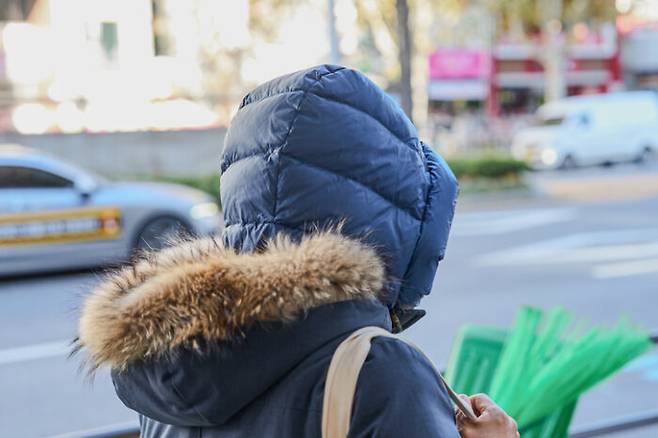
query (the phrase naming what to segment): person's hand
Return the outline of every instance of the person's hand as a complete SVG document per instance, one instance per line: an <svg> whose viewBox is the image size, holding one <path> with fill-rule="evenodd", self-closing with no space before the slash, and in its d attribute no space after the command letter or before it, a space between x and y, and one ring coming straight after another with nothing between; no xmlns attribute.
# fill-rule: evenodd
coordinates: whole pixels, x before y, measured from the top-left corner
<svg viewBox="0 0 658 438"><path fill-rule="evenodd" d="M472 396L460 395L463 400L470 405L478 418L472 421L461 412L457 409L456 416L458 429L462 438L520 438L516 422L509 416L485 394L477 394Z"/></svg>

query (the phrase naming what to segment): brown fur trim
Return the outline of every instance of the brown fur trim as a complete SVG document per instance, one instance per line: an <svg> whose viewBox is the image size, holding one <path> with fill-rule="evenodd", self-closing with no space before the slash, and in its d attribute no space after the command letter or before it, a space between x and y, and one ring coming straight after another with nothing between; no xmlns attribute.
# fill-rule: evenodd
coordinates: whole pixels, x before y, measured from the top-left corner
<svg viewBox="0 0 658 438"><path fill-rule="evenodd" d="M292 321L305 311L324 304L360 298L376 298L384 285L384 267L374 250L359 242L334 233L325 232L306 237L299 244L282 237L269 243L263 252L238 254L209 238L191 241L153 254L131 266L112 274L95 289L84 302L79 323L79 338L77 348L87 349L89 366L93 370L102 365L122 369L131 361L163 355L182 345L195 346L195 340L228 341L257 322Z"/></svg>

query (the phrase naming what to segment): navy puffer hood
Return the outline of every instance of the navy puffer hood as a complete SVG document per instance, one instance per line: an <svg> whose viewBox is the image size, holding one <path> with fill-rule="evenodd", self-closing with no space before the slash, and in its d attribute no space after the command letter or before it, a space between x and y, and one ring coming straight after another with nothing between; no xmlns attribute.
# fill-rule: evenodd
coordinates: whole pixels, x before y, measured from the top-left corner
<svg viewBox="0 0 658 438"><path fill-rule="evenodd" d="M221 199L226 227L223 233L224 244L241 252L251 251L281 232L297 240L303 235L344 221L342 233L363 239L376 248L386 261L389 283L384 302L389 307L413 307L430 291L438 264L444 255L458 190L455 178L444 160L429 147L419 141L416 129L394 100L361 73L340 66L322 65L275 79L257 88L244 98L227 134L221 160Z"/></svg>

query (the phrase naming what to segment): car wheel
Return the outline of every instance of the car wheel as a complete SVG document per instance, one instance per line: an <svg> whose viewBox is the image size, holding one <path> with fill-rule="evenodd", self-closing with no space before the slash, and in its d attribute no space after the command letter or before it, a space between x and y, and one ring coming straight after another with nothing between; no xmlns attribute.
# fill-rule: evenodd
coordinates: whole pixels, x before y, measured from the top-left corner
<svg viewBox="0 0 658 438"><path fill-rule="evenodd" d="M647 146L646 146L638 156L635 161L637 163L645 163L653 160L656 156L655 152L651 147Z"/></svg>
<svg viewBox="0 0 658 438"><path fill-rule="evenodd" d="M569 169L574 169L577 167L577 163L573 156L569 154L564 157L560 166L559 165L560 169L568 170Z"/></svg>
<svg viewBox="0 0 658 438"><path fill-rule="evenodd" d="M168 246L175 239L182 236L190 235L191 231L187 225L182 221L174 217L164 216L152 220L142 227L135 240L134 249L136 253L147 251L157 251Z"/></svg>

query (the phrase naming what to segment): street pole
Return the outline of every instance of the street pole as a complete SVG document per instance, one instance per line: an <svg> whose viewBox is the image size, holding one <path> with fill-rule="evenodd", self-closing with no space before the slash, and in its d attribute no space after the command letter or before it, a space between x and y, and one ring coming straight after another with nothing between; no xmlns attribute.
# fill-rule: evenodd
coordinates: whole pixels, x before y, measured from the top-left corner
<svg viewBox="0 0 658 438"><path fill-rule="evenodd" d="M412 98L411 73L412 45L411 36L409 25L409 6L407 0L396 0L397 21L398 43L398 57L400 65L400 104L407 115L411 120L413 113L413 102Z"/></svg>
<svg viewBox="0 0 658 438"><path fill-rule="evenodd" d="M566 95L566 68L565 57L562 34L562 24L561 20L562 12L562 0L542 0L544 23L542 27L544 44L544 57L543 61L545 76L545 99L547 102L559 99Z"/></svg>
<svg viewBox="0 0 658 438"><path fill-rule="evenodd" d="M327 21L329 33L330 51L330 63L338 65L341 63L341 56L340 52L338 36L336 28L336 24L335 7L334 0L327 0L327 5L328 9L327 14Z"/></svg>

